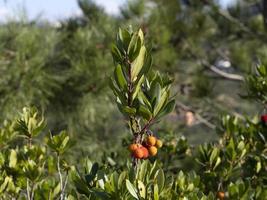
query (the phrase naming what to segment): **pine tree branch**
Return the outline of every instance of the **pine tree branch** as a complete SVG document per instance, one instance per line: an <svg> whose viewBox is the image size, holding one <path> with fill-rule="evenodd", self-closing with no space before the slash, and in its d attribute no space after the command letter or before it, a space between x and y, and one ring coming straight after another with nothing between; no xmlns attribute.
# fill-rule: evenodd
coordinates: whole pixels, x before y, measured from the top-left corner
<svg viewBox="0 0 267 200"><path fill-rule="evenodd" d="M262 33L259 33L254 31L249 27L247 26L238 19L232 16L227 10L218 8L218 7L211 3L207 1L202 0L203 3L206 4L207 4L214 8L215 11L221 16L231 23L236 25L243 31L253 37L260 38L265 41L267 40L266 34ZM264 4L266 4L263 10L264 24L265 22L265 16L267 16L267 11L264 11L266 6L267 9L267 1L265 0L264 0Z"/></svg>

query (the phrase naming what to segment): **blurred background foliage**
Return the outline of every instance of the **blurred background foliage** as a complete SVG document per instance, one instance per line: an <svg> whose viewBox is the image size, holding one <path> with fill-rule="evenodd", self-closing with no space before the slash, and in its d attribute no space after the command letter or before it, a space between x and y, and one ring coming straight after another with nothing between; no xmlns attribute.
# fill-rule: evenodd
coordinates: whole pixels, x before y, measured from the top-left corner
<svg viewBox="0 0 267 200"><path fill-rule="evenodd" d="M177 155L182 147L186 137L190 145L198 144L207 141L215 141L218 137L214 130L221 113L229 113L241 118L245 115L254 115L261 111L261 107L239 97L246 91L243 85L244 77L254 71L255 66L261 63L267 63L267 38L264 23L262 0L239 1L226 9L221 8L217 0L130 0L121 7L119 15L115 16L106 14L105 10L90 0L77 0L83 15L72 17L61 22L56 26L38 19L30 21L23 19L19 21L11 20L0 25L0 121L13 118L22 107L34 105L40 109L47 118L48 129L53 133L65 129L70 133L77 143L72 152L73 158L79 160L79 156L85 155L99 161L102 155L107 156L110 165L115 157L123 158L127 156L126 149L128 139L123 117L119 113L108 85L108 78L112 72L113 66L110 48L118 28L132 26L134 30L142 28L152 49L153 63L154 69L167 73L175 79L173 92L177 103L175 111L154 128L154 133L165 140L167 152L172 151ZM121 144L125 145L125 151L116 151ZM163 152L162 159L168 159L168 154ZM179 139L183 134L185 138Z"/></svg>

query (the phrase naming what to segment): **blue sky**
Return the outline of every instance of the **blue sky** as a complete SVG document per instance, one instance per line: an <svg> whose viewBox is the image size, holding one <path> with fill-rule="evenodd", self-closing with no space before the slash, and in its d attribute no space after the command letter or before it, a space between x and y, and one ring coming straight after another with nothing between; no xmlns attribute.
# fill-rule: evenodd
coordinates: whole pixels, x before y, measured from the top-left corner
<svg viewBox="0 0 267 200"><path fill-rule="evenodd" d="M30 19L33 19L41 14L42 18L48 19L51 21L55 21L74 15L79 15L81 12L77 4L77 0L0 0L0 21L4 21L7 17L14 16L14 13L16 13L24 7L27 12L27 14ZM119 6L126 2L126 0L95 0L96 3L103 6L108 13L115 14L119 12ZM225 6L234 0L220 0L222 5Z"/></svg>

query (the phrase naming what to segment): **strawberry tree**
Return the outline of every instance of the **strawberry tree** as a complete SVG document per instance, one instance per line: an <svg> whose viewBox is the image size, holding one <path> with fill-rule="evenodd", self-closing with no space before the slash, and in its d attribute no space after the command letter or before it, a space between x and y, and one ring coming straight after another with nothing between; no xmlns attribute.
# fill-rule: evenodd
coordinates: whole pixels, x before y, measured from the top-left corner
<svg viewBox="0 0 267 200"><path fill-rule="evenodd" d="M66 191L68 176L68 172L71 168L67 162L62 159L63 155L72 144L66 132L62 132L56 135L52 135L47 141L47 146L41 138L37 139L44 130L46 125L44 118L39 115L38 111L34 108L24 108L18 119L11 121L5 121L3 127L1 127L0 136L1 145L0 160L0 199L24 199L28 200L41 199L57 199L64 200L67 196ZM49 153L52 151L56 152L55 158Z"/></svg>
<svg viewBox="0 0 267 200"><path fill-rule="evenodd" d="M171 79L151 70L152 61L150 53L141 30L136 32L120 29L115 44L112 49L115 66L114 75L110 82L119 109L126 118L132 134L132 141L129 147L133 158L131 162L117 168L108 165L91 162L89 158L83 158L82 168L80 163L72 167L66 159L65 154L73 144L66 131L55 134L51 132L42 137L42 133L47 133L45 121L35 108L25 108L16 120L4 122L0 129L0 199L23 199L30 200L49 199L72 200L76 199L89 200L101 199L106 200L120 199L125 200L171 200L213 200L238 199L245 200L250 199L265 200L267 195L267 117L265 110L267 99L266 84L267 78L267 66L261 65L256 69L256 73L247 77L246 84L248 91L246 98L255 99L262 104L263 114L252 119L248 117L243 119L227 115L223 117L217 128L220 140L200 145L195 148L190 148L185 138L178 139L174 134L164 145L151 130L151 126L159 121L162 117L171 112L175 104L174 100L170 95L170 89ZM174 158L179 156L196 161L190 170L176 166L170 169L168 166L174 162ZM158 150L163 146L163 152L161 159L140 161L156 155Z"/></svg>
<svg viewBox="0 0 267 200"><path fill-rule="evenodd" d="M196 159L200 168L199 173L205 185L206 190L217 192L219 196L225 196L219 199L229 198L230 199L265 199L267 195L267 153L266 132L267 130L265 117L266 113L253 119L246 118L242 120L236 117L227 115L222 118L221 126L218 126L218 131L221 136L219 142L200 145ZM266 83L267 71L267 67L263 65L257 67L256 73L247 77L246 82L248 93L245 97L255 100L263 105L263 110L264 110L267 102Z"/></svg>
<svg viewBox="0 0 267 200"><path fill-rule="evenodd" d="M156 138L152 131L150 130L151 126L173 110L175 103L174 99L170 95L170 86L172 81L168 76L164 76L157 72L151 70L152 63L151 50L144 40L144 35L141 29L139 31L133 32L130 27L129 29L119 29L116 39L116 43L112 47L112 53L115 66L114 71L114 75L110 80L110 85L116 98L117 105L120 111L126 118L133 137L132 144L128 147L133 156L133 165L136 165L139 159L144 159L157 154L157 149L162 146L162 142Z"/></svg>

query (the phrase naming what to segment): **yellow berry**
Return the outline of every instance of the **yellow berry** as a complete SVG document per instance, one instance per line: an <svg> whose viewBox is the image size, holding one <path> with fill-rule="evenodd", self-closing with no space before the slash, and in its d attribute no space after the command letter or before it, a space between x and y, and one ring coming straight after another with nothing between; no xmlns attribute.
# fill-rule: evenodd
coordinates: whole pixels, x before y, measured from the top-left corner
<svg viewBox="0 0 267 200"><path fill-rule="evenodd" d="M156 143L156 145L154 145L158 148L161 148L163 144L161 140L157 140Z"/></svg>
<svg viewBox="0 0 267 200"><path fill-rule="evenodd" d="M148 136L147 139L147 144L150 146L154 146L156 143L157 139L153 136Z"/></svg>
<svg viewBox="0 0 267 200"><path fill-rule="evenodd" d="M151 146L151 148L150 146L148 150L149 152L150 157L151 156L155 156L157 153L157 148L155 146Z"/></svg>

